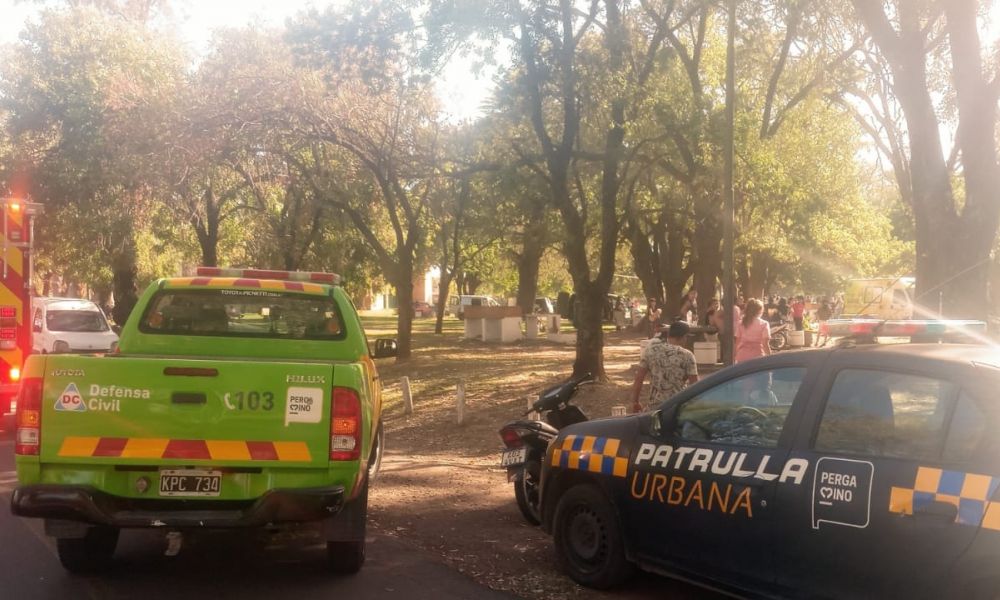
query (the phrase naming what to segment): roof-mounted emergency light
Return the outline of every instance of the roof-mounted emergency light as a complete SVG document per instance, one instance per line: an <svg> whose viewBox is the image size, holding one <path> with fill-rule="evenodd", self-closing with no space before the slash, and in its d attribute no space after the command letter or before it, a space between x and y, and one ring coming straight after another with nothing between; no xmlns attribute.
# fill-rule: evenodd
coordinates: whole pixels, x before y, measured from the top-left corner
<svg viewBox="0 0 1000 600"><path fill-rule="evenodd" d="M306 282L336 285L341 284L341 278L338 274L318 272L284 271L253 269L225 268L211 267L199 267L195 270L197 275L203 277L227 277L249 279L263 279Z"/></svg>
<svg viewBox="0 0 1000 600"><path fill-rule="evenodd" d="M840 319L827 321L820 324L820 335L831 337L864 338L887 337L904 337L939 340L943 338L963 338L980 339L987 333L987 325L984 321L966 320L895 320L861 319Z"/></svg>

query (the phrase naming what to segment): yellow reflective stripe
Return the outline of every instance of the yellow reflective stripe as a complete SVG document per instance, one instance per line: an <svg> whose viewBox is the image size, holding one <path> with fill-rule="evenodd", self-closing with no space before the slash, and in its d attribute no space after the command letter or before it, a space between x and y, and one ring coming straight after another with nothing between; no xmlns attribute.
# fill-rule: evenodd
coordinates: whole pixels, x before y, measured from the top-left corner
<svg viewBox="0 0 1000 600"><path fill-rule="evenodd" d="M561 458L563 450L557 448L553 450L551 465L556 467L560 466Z"/></svg>
<svg viewBox="0 0 1000 600"><path fill-rule="evenodd" d="M587 466L587 471L595 473L601 473L602 455L590 455L586 460Z"/></svg>
<svg viewBox="0 0 1000 600"><path fill-rule="evenodd" d="M276 280L261 280L260 283L262 289L283 291L286 289L285 282Z"/></svg>
<svg viewBox="0 0 1000 600"><path fill-rule="evenodd" d="M616 456L620 445L620 440L613 438L607 438L604 449L603 454L607 456Z"/></svg>
<svg viewBox="0 0 1000 600"><path fill-rule="evenodd" d="M9 268L20 276L23 276L23 257L22 252L19 248L12 246L8 246L7 250L8 256L8 268ZM2 235L0 235L0 239L4 239Z"/></svg>
<svg viewBox="0 0 1000 600"><path fill-rule="evenodd" d="M916 491L932 493L937 493L942 473L942 469L923 467L919 467L916 478L914 488Z"/></svg>
<svg viewBox="0 0 1000 600"><path fill-rule="evenodd" d="M964 480L960 493L961 498L980 500L984 501L988 499L989 492L992 481L992 477L987 475L973 474L966 474Z"/></svg>
<svg viewBox="0 0 1000 600"><path fill-rule="evenodd" d="M159 438L129 438L120 456L122 458L161 458L170 440Z"/></svg>
<svg viewBox="0 0 1000 600"><path fill-rule="evenodd" d="M64 439L59 451L58 455L62 457L91 457L101 438L99 437L83 437L69 436Z"/></svg>
<svg viewBox="0 0 1000 600"><path fill-rule="evenodd" d="M303 291L307 293L316 294L323 294L324 290L322 286L317 284L307 283L302 283Z"/></svg>
<svg viewBox="0 0 1000 600"><path fill-rule="evenodd" d="M893 513L912 515L914 490L907 488L894 487L891 488L890 499L890 504L889 511Z"/></svg>
<svg viewBox="0 0 1000 600"><path fill-rule="evenodd" d="M581 452L588 454L592 452L597 438L593 436L585 436L584 441L581 448Z"/></svg>
<svg viewBox="0 0 1000 600"><path fill-rule="evenodd" d="M626 477L627 474L628 462L626 458L615 458L613 472L614 477Z"/></svg>
<svg viewBox="0 0 1000 600"><path fill-rule="evenodd" d="M251 457L247 445L244 441L216 440L207 440L206 445L212 459L223 460L250 460Z"/></svg>
<svg viewBox="0 0 1000 600"><path fill-rule="evenodd" d="M273 445L280 461L303 462L309 462L311 459L311 455L307 446L304 442L279 442L275 441Z"/></svg>

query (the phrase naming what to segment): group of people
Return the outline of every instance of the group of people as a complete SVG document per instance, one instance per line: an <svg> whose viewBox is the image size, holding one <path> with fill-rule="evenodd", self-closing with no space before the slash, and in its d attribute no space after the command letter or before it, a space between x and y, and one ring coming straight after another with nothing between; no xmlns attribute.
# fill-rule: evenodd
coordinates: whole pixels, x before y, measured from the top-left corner
<svg viewBox="0 0 1000 600"><path fill-rule="evenodd" d="M685 295L678 313L668 325L662 322L662 309L658 307L655 299L650 298L643 324L650 338L658 335L658 339L648 344L642 353L631 393L634 412L641 412L640 393L647 374L652 380L651 402L655 405L698 380L697 363L693 353L684 347L692 322L692 317L697 314L697 292L693 290ZM733 307L734 362L738 363L771 354L770 343L772 323L786 323L790 318L797 330L803 330L807 311L806 298L800 295L791 302L786 298L769 298L767 304L756 298L745 300L739 296ZM713 297L699 324L720 332L724 331L724 312L718 299ZM836 300L823 299L816 312L817 319L822 321L835 317L837 313ZM717 338L718 333L710 335Z"/></svg>

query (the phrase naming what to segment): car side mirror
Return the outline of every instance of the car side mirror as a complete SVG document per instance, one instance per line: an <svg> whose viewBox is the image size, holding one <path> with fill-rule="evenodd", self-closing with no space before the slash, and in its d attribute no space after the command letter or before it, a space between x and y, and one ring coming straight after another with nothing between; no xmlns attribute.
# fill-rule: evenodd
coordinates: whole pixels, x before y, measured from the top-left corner
<svg viewBox="0 0 1000 600"><path fill-rule="evenodd" d="M654 422L652 426L654 434L660 437L664 437L676 430L678 405L672 404L654 413Z"/></svg>
<svg viewBox="0 0 1000 600"><path fill-rule="evenodd" d="M111 325L111 329L116 335L120 335L122 330L121 326L117 325Z"/></svg>
<svg viewBox="0 0 1000 600"><path fill-rule="evenodd" d="M374 351L372 355L375 359L382 358L388 358L397 356L398 352L398 344L396 339L376 339Z"/></svg>

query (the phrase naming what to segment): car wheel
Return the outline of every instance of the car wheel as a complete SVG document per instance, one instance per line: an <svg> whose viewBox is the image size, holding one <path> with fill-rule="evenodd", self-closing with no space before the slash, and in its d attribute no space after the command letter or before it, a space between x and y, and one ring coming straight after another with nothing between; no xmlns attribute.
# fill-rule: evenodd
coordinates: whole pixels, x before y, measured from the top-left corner
<svg viewBox="0 0 1000 600"><path fill-rule="evenodd" d="M110 568L120 532L117 528L101 527L94 527L89 529L83 538L60 538L56 540L59 559L64 568L72 573L83 574L96 573Z"/></svg>
<svg viewBox="0 0 1000 600"><path fill-rule="evenodd" d="M562 496L557 504L553 526L553 531L557 560L562 570L578 583L585 586L602 589L613 587L622 583L632 575L635 567L626 559L623 535L612 506L602 491L594 485L587 484L572 487Z"/></svg>
<svg viewBox="0 0 1000 600"><path fill-rule="evenodd" d="M539 504L539 485L541 468L539 462L535 460L528 460L514 478L515 497L519 508L526 521L533 525L540 525L541 519Z"/></svg>

